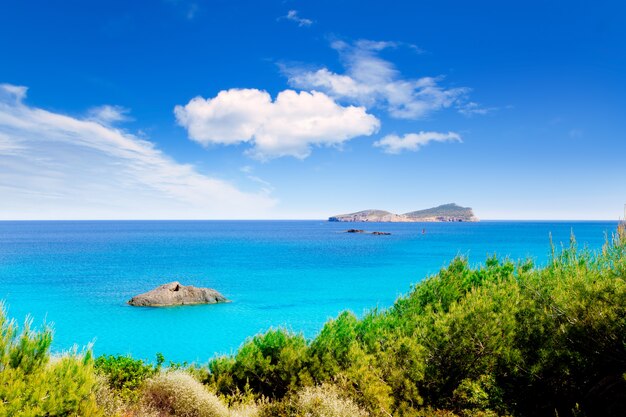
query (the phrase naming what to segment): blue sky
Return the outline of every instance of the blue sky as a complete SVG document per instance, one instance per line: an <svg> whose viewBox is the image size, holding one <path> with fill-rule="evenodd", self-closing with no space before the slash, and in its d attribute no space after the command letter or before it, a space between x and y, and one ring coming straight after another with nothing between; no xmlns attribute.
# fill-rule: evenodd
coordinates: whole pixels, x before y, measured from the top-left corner
<svg viewBox="0 0 626 417"><path fill-rule="evenodd" d="M25 1L1 3L0 9L0 219L232 218L320 218L374 207L400 213L451 202L471 207L483 219L618 219L626 202L626 4L618 1L477 1L216 1L184 0L122 1Z"/></svg>

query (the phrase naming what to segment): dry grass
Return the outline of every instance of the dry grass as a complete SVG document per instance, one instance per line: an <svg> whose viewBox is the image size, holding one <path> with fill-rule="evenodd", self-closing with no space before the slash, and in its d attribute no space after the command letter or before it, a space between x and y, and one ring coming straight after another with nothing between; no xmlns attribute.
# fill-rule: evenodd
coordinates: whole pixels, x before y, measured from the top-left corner
<svg viewBox="0 0 626 417"><path fill-rule="evenodd" d="M299 392L296 398L296 407L299 416L306 417L367 417L369 414L360 408L350 399L343 396L338 388L329 384L325 384L315 387L306 387Z"/></svg>
<svg viewBox="0 0 626 417"><path fill-rule="evenodd" d="M229 417L257 417L259 413L259 410L257 406L253 404L247 405L241 405L231 408L230 411Z"/></svg>
<svg viewBox="0 0 626 417"><path fill-rule="evenodd" d="M228 409L215 394L209 393L203 385L188 373L181 371L174 371L161 373L147 381L142 393L142 403L147 410L152 410L160 417L229 417L230 413Z"/></svg>

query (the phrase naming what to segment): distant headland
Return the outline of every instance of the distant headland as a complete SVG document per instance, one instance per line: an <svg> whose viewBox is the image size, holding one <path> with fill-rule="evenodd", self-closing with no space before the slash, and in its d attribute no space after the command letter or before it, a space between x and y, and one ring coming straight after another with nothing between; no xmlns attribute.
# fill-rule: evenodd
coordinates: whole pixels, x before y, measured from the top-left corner
<svg viewBox="0 0 626 417"><path fill-rule="evenodd" d="M472 208L468 207L462 207L454 203L450 203L427 209L409 212L404 214L396 214L382 210L365 210L353 213L331 216L328 220L332 222L476 222L480 220L474 215Z"/></svg>

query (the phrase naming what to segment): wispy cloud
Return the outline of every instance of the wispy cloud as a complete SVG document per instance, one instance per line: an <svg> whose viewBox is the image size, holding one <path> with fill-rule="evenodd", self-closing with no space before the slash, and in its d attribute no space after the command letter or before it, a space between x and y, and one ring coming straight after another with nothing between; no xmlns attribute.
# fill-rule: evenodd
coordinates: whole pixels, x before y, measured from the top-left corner
<svg viewBox="0 0 626 417"><path fill-rule="evenodd" d="M109 125L121 122L131 121L133 119L129 116L130 110L121 106L105 105L101 106L93 107L88 110L88 119L95 121L102 124Z"/></svg>
<svg viewBox="0 0 626 417"><path fill-rule="evenodd" d="M249 180L258 184L262 186L262 189L268 193L274 191L273 185L269 182L261 178L254 174L254 170L252 166L247 165L240 168L240 171L244 173Z"/></svg>
<svg viewBox="0 0 626 417"><path fill-rule="evenodd" d="M439 76L435 77L429 76L412 79L403 77L393 63L380 57L379 53L386 49L395 48L405 45L400 43L362 40L351 43L336 40L330 46L338 52L345 71L342 75L323 68L313 71L305 68L282 66L283 71L292 87L319 90L338 100L370 107L380 107L386 109L392 117L403 119L418 119L438 110L458 106L465 102L470 89L465 87L449 88L442 85L443 77Z"/></svg>
<svg viewBox="0 0 626 417"><path fill-rule="evenodd" d="M302 159L309 156L313 146L338 146L355 137L372 134L378 131L380 123L376 117L367 113L364 107L348 106L341 106L324 93L287 90L280 92L274 101L267 92L256 89L232 89L219 92L215 97L207 99L196 97L183 106L176 106L175 113L178 123L186 128L191 139L206 146L218 144L223 145L232 145L247 143L253 146L246 152L257 159L264 160L285 156L291 156Z"/></svg>
<svg viewBox="0 0 626 417"><path fill-rule="evenodd" d="M461 142L461 138L459 134L452 132L443 133L439 132L426 132L422 131L418 133L411 133L400 136L393 134L385 136L380 140L374 143L374 147L382 147L385 153L394 154L398 154L404 151L417 151L422 147L431 142Z"/></svg>
<svg viewBox="0 0 626 417"><path fill-rule="evenodd" d="M458 111L465 116L470 117L477 115L486 115L498 110L498 107L483 107L478 103L469 101L471 102L461 103L457 106Z"/></svg>
<svg viewBox="0 0 626 417"><path fill-rule="evenodd" d="M0 216L5 219L75 219L94 218L99 219L122 218L252 218L266 212L276 203L265 191L245 193L226 181L200 173L193 166L176 162L146 140L93 119L80 119L23 104L27 88L4 84L0 88Z"/></svg>
<svg viewBox="0 0 626 417"><path fill-rule="evenodd" d="M192 0L162 0L166 3L168 3L174 6L184 15L186 19L191 20L195 18L199 10L199 6L197 2Z"/></svg>
<svg viewBox="0 0 626 417"><path fill-rule="evenodd" d="M10 103L17 104L21 103L25 98L27 94L28 88L24 86L20 86L9 84L0 84L0 100Z"/></svg>
<svg viewBox="0 0 626 417"><path fill-rule="evenodd" d="M311 20L306 18L300 17L298 11L294 10L289 10L287 14L287 15L281 17L281 19L285 19L296 23L300 27L306 27L311 26L314 22Z"/></svg>

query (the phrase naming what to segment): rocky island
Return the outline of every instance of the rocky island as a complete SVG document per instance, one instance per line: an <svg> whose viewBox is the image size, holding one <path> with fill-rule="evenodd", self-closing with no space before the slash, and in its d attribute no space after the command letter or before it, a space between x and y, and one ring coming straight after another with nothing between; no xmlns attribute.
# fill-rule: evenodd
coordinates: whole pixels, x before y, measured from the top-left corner
<svg viewBox="0 0 626 417"><path fill-rule="evenodd" d="M162 285L150 291L131 298L127 303L133 306L152 306L157 307L183 305L210 304L228 302L225 297L214 289L189 286L184 286L177 281Z"/></svg>
<svg viewBox="0 0 626 417"><path fill-rule="evenodd" d="M328 220L332 222L476 222L480 220L474 215L472 208L468 207L462 207L454 203L450 203L427 209L409 212L404 214L396 214L382 210L366 210L353 213L331 216Z"/></svg>

